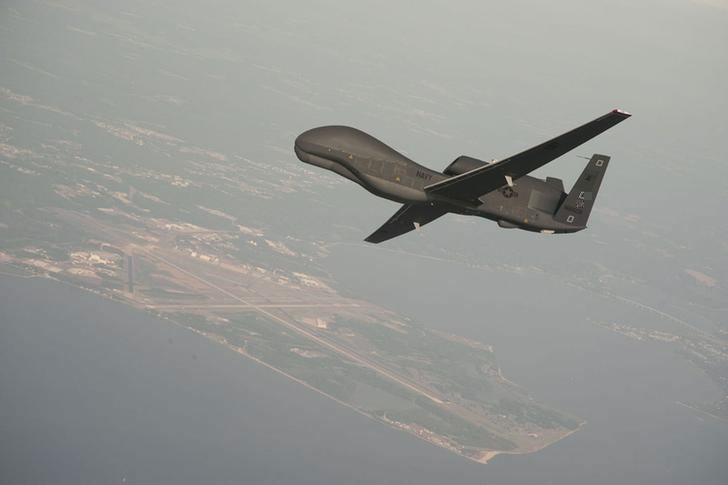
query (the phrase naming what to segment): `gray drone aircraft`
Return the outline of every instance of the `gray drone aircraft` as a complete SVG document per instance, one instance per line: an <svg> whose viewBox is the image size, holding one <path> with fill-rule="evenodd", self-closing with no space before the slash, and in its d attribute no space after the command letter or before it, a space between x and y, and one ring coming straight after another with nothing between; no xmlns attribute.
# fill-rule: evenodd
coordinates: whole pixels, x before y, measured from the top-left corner
<svg viewBox="0 0 728 485"><path fill-rule="evenodd" d="M368 134L354 128L343 126L325 126L308 130L297 137L294 147L296 155L301 161L330 170L357 183L373 194L404 204L383 226L365 239L369 242L377 243L396 237L426 224L450 212L478 216L496 221L502 228L516 228L549 234L577 232L585 228L610 157L598 154L593 155L571 191L566 194L561 179L548 177L544 180L526 175L561 156L631 116L622 110L614 110L596 119L544 143L499 161L488 162L465 156L458 157L441 173L418 164Z"/></svg>

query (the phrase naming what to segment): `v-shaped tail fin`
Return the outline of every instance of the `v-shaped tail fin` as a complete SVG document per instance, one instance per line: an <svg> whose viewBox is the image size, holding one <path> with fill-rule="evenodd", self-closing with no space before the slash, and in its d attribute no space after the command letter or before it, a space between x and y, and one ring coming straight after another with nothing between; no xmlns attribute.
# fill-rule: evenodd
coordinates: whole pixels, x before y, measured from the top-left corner
<svg viewBox="0 0 728 485"><path fill-rule="evenodd" d="M555 214L554 219L560 222L573 225L577 227L585 227L594 203L610 159L608 155L594 154L583 171L576 183Z"/></svg>

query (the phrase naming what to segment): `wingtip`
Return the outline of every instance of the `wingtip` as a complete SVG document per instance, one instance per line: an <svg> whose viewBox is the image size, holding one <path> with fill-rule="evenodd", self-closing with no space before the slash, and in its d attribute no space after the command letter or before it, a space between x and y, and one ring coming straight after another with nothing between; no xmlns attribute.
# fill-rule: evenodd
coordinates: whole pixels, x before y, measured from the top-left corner
<svg viewBox="0 0 728 485"><path fill-rule="evenodd" d="M619 114L625 117L629 117L633 115L632 114L624 110L617 108L616 108L612 110L612 113Z"/></svg>
<svg viewBox="0 0 728 485"><path fill-rule="evenodd" d="M377 237L375 236L376 232L364 239L365 242L372 244L377 244L387 239L381 239L381 237Z"/></svg>

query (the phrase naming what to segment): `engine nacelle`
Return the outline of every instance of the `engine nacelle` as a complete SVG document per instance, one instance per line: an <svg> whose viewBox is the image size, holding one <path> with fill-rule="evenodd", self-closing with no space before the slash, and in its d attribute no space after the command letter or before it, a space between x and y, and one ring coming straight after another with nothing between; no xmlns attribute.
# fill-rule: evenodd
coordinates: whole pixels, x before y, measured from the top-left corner
<svg viewBox="0 0 728 485"><path fill-rule="evenodd" d="M489 164L481 160L466 156L460 156L451 163L443 172L443 174L453 176L461 174Z"/></svg>

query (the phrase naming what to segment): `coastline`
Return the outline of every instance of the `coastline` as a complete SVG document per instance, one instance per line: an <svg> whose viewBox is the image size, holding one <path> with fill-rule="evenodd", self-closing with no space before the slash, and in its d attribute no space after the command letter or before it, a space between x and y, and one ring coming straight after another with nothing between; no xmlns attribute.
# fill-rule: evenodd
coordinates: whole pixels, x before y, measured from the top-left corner
<svg viewBox="0 0 728 485"><path fill-rule="evenodd" d="M215 334L206 332L185 324L177 320L173 316L152 310L132 299L125 298L123 294L118 295L110 294L60 279L49 273L39 274L29 274L26 269L14 267L11 263L10 267L23 273L17 274L0 270L0 277L30 279L36 278L48 280L58 283L99 296L108 301L116 302L143 312L148 315L162 321L170 323L177 327L182 328L221 345L226 349L244 357L297 383L339 404L388 428L404 432L429 444L445 450L477 463L486 464L499 455L507 454L512 455L523 455L537 452L569 436L579 430L587 421L582 421L576 428L565 433L553 440L531 449L509 450L483 450L475 455L464 453L455 446L447 446L442 443L449 442L449 438L431 432L430 438L405 427L397 426L390 422L331 395L292 375L252 355L243 348L227 342L225 338Z"/></svg>

